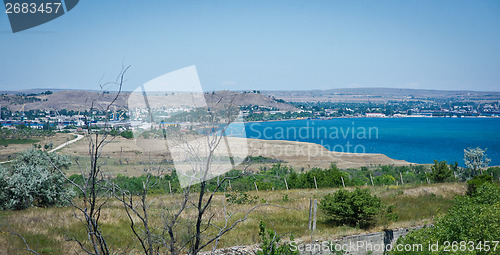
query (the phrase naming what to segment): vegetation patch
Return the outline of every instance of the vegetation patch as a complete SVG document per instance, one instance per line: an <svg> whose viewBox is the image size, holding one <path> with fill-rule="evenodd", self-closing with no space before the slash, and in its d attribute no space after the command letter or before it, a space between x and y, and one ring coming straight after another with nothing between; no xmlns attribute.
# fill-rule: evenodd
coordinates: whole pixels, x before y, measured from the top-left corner
<svg viewBox="0 0 500 255"><path fill-rule="evenodd" d="M392 254L447 254L451 252L463 254L498 254L498 241L500 238L500 219L497 214L500 210L500 186L489 182L485 182L477 187L477 190L469 196L463 196L455 198L455 204L444 216L440 217L432 227L428 227L414 231L402 238L398 239L397 244L407 245L422 244L422 249L418 251L393 252ZM428 244L439 244L434 247Z"/></svg>
<svg viewBox="0 0 500 255"><path fill-rule="evenodd" d="M20 154L9 168L0 167L0 209L17 210L25 209L34 206L39 206L43 207L48 206L65 204L72 196L71 190L67 186L65 179L59 169L66 169L70 164L69 158L64 156L33 149L31 149Z"/></svg>
<svg viewBox="0 0 500 255"><path fill-rule="evenodd" d="M354 191L350 191L342 189L333 194L326 195L320 202L320 209L327 215L328 219L338 225L358 226L362 228L367 228L376 224L376 216L386 212L386 216L392 213L393 207L389 207L385 210L380 198L374 195L370 194L369 190L356 188Z"/></svg>
<svg viewBox="0 0 500 255"><path fill-rule="evenodd" d="M7 146L11 144L31 144L39 142L39 140L33 139L12 139L0 138L0 145Z"/></svg>

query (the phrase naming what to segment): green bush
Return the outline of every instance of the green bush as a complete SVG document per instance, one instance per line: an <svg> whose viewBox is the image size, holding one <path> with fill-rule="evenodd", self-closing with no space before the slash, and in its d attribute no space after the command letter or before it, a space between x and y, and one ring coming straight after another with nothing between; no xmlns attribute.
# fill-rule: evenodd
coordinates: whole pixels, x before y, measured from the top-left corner
<svg viewBox="0 0 500 255"><path fill-rule="evenodd" d="M483 173L486 174L487 174L491 176L492 175L494 180L499 180L500 176L500 167L490 167Z"/></svg>
<svg viewBox="0 0 500 255"><path fill-rule="evenodd" d="M290 197L289 199L288 194L285 194L282 198L282 202L289 202L290 201Z"/></svg>
<svg viewBox="0 0 500 255"><path fill-rule="evenodd" d="M408 245L419 244L423 244L423 251L415 252L392 252L392 254L450 254L444 250L444 242L456 242L458 247L465 243L466 251L459 254L497 254L500 247L496 247L496 251L492 250L495 244L491 242L500 240L500 217L497 216L500 209L500 188L496 185L492 183L485 183L478 186L476 191L470 196L464 196L456 198L456 204L442 217L438 219L432 227L428 227L414 231L404 237L397 240L397 244ZM430 244L434 244L439 241L439 251L433 252L428 250ZM489 241L490 248L486 251L484 245L485 241ZM469 250L471 242L474 244L474 248Z"/></svg>
<svg viewBox="0 0 500 255"><path fill-rule="evenodd" d="M68 167L70 162L67 157L51 153L31 149L20 154L9 168L0 167L0 209L17 210L25 209L32 206L50 206L64 204L67 202L67 198L71 198L73 194L67 186L64 177L56 168L63 169Z"/></svg>
<svg viewBox="0 0 500 255"><path fill-rule="evenodd" d="M316 188L316 184L318 188L337 187L342 187L342 181L341 177L343 177L345 185L351 185L350 180L347 173L339 170L333 163L330 168L326 169L314 168L309 171L302 173L298 174L294 172L288 176L288 183L289 187L293 189L306 188ZM316 182L314 181L316 178Z"/></svg>
<svg viewBox="0 0 500 255"><path fill-rule="evenodd" d="M383 174L385 175L378 176L374 178L374 184L377 185L393 185L395 182L395 178L391 175L387 174Z"/></svg>
<svg viewBox="0 0 500 255"><path fill-rule="evenodd" d="M452 171L447 164L447 162L445 161L438 162L437 160L434 160L434 164L431 168L431 174L430 172L431 179L435 182L441 183L447 181L451 180L453 177L453 173Z"/></svg>
<svg viewBox="0 0 500 255"><path fill-rule="evenodd" d="M246 193L242 192L238 192L240 193L230 193L226 194L226 200L228 203L241 204L249 204L257 202L258 196L251 196Z"/></svg>
<svg viewBox="0 0 500 255"><path fill-rule="evenodd" d="M375 218L381 211L382 206L380 198L370 194L368 190L358 188L351 192L344 190L340 190L332 195L330 194L326 195L320 202L320 209L327 215L330 220L339 225L344 224L352 226L358 226L365 228L374 224Z"/></svg>
<svg viewBox="0 0 500 255"><path fill-rule="evenodd" d="M295 255L300 253L297 251L292 251L292 247L289 243L285 242L281 242L281 238L273 231L270 229L266 229L265 224L261 220L259 227L259 235L261 238L262 243L261 246L262 250L257 252L257 255ZM293 236L291 236L290 241L294 241Z"/></svg>
<svg viewBox="0 0 500 255"><path fill-rule="evenodd" d="M121 136L127 139L133 139L134 137L133 132L130 130L126 130L128 131L124 131L120 133Z"/></svg>
<svg viewBox="0 0 500 255"><path fill-rule="evenodd" d="M156 185L152 186L149 191L150 194L165 194L170 192L170 187L173 193L177 193L181 190L178 178L177 177L176 171L173 171L169 174L165 174L162 176L149 176L150 183L156 183ZM143 183L148 179L148 175L142 175L137 177L133 176L124 176L119 173L116 177L110 180L112 182L119 187L130 192L135 195L140 195L143 191ZM78 176L79 180L82 176ZM192 188L198 187L196 185ZM71 175L70 179L73 177Z"/></svg>
<svg viewBox="0 0 500 255"><path fill-rule="evenodd" d="M491 182L490 183L494 180L493 179L490 175L478 175L467 181L467 190L466 194L469 196L472 196L476 191L478 187L487 182Z"/></svg>

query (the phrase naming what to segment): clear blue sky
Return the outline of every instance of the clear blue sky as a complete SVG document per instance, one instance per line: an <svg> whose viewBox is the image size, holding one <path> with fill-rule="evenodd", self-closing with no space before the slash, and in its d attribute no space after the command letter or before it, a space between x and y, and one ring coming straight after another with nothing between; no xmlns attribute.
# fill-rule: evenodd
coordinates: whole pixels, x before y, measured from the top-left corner
<svg viewBox="0 0 500 255"><path fill-rule="evenodd" d="M253 89L321 89L355 87L382 87L500 91L500 1L417 0L413 1L279 1L275 0L219 1L162 0L148 1L128 0L104 1L82 0L72 11L57 19L33 29L12 34L4 8L0 8L0 90L39 88L67 88L98 89L99 79L112 80L121 68L122 62L132 66L125 89L132 90L141 84L162 74L191 65L196 65L204 88L208 90L228 89L232 90Z"/></svg>

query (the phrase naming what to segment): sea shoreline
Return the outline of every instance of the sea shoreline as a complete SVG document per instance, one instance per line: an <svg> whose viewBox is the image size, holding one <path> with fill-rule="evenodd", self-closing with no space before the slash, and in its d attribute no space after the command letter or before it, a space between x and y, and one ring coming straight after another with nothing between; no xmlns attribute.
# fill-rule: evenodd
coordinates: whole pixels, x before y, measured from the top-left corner
<svg viewBox="0 0 500 255"><path fill-rule="evenodd" d="M404 119L413 118L417 119L426 118L431 119L435 118L454 119L458 119L463 118L472 119L474 118L483 119L487 118L496 119L500 118L500 116L463 116L459 117L441 116L413 116L395 117L391 116L383 117L375 117L357 116L353 116L345 117L347 116L343 116L341 117L334 117L312 118L304 118L286 119L270 120L248 121L244 121L244 123L252 123L273 122L286 121L309 120L321 120L344 119Z"/></svg>
<svg viewBox="0 0 500 255"><path fill-rule="evenodd" d="M337 118L309 119L295 119L264 121L250 121L246 123L246 137L258 139L268 140L309 142L322 145L331 151L354 153L383 154L393 159L398 159L419 164L433 164L434 160L451 162L457 162L463 166L463 149L480 147L487 150L487 156L492 159L492 165L499 165L500 149L495 141L500 141L500 134L496 131L500 118L490 117L445 118L441 117L395 118L339 117ZM360 149L354 150L358 144Z"/></svg>

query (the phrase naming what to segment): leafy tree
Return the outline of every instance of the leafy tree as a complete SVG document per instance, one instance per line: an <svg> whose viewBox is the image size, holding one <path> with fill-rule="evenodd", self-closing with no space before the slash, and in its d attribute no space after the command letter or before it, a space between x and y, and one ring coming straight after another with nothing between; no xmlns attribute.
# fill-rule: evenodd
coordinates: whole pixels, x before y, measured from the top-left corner
<svg viewBox="0 0 500 255"><path fill-rule="evenodd" d="M445 161L438 162L437 160L434 160L434 164L435 165L431 166L431 171L432 170L430 174L432 180L435 182L441 183L449 180L453 178L453 173L452 171L447 164L447 162Z"/></svg>
<svg viewBox="0 0 500 255"><path fill-rule="evenodd" d="M287 179L288 183L291 188L315 188L317 184L317 188L336 187L342 187L342 181L341 177L343 177L345 185L349 185L350 181L346 172L341 171L333 164L327 169L314 168L307 172L301 174L291 173ZM314 182L316 178L316 183Z"/></svg>
<svg viewBox="0 0 500 255"><path fill-rule="evenodd" d="M384 184L386 185L390 185L395 183L395 178L391 175L387 174L383 174L385 175L378 176L374 178L374 184L376 185L380 185Z"/></svg>
<svg viewBox="0 0 500 255"><path fill-rule="evenodd" d="M491 161L491 159L487 158L486 155L486 150L480 149L482 148L476 147L478 148L469 148L464 150L464 161L466 166L469 171L469 174L465 177L467 180L477 175L482 174L482 168L484 168L488 166Z"/></svg>
<svg viewBox="0 0 500 255"><path fill-rule="evenodd" d="M337 224L346 224L352 226L358 225L364 228L368 227L374 224L375 216L379 214L382 206L380 198L374 195L371 195L368 190L356 188L354 191L340 190L332 195L330 194L326 195L320 202L320 208L328 217L332 221Z"/></svg>

